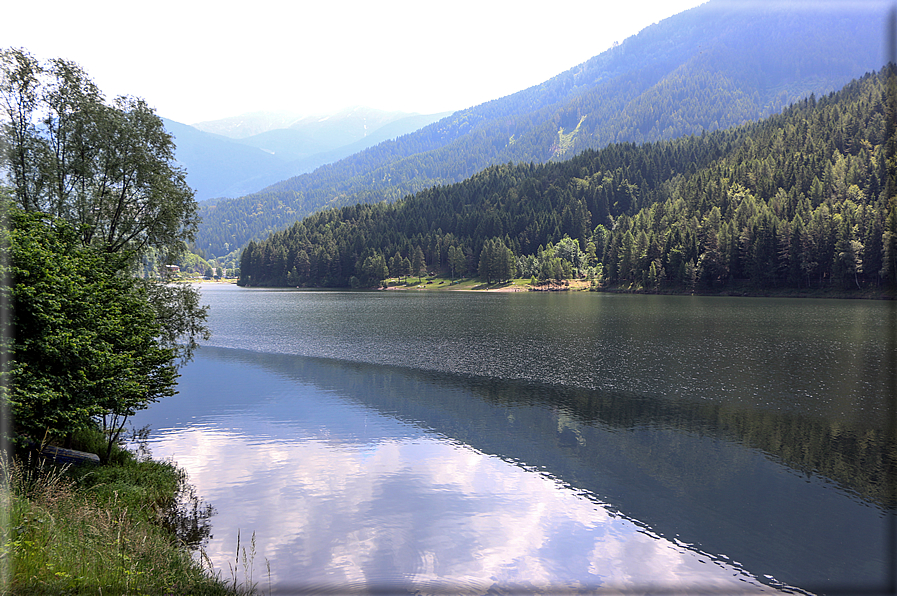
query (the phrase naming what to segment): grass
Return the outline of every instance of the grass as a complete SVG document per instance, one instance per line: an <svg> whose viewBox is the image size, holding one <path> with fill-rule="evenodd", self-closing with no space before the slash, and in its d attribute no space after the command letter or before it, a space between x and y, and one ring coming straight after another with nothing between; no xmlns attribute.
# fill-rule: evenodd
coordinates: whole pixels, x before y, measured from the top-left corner
<svg viewBox="0 0 897 596"><path fill-rule="evenodd" d="M425 276L420 278L411 276L402 278L390 278L384 281L389 289L402 290L419 290L423 289L428 290L441 290L454 289L460 280L452 280L448 278L433 276L434 277Z"/></svg>
<svg viewBox="0 0 897 596"><path fill-rule="evenodd" d="M58 467L45 461L15 460L0 452L0 508L7 516L0 524L0 594L151 594L166 595L185 594L208 595L243 593L250 591L234 582L228 585L191 556L190 539L198 546L203 534L207 535L211 507L201 508L185 481L185 473L173 464L119 454L115 464L85 468ZM197 530L192 537L185 530ZM192 506L193 520L185 522L190 516Z"/></svg>

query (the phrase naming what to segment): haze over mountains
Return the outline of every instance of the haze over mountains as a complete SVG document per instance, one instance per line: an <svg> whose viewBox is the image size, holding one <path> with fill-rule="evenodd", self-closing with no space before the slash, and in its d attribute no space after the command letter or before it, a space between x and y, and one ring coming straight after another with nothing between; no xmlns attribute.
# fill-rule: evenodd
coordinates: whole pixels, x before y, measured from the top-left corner
<svg viewBox="0 0 897 596"><path fill-rule="evenodd" d="M244 196L281 180L311 171L321 165L335 161L379 143L411 132L438 120L448 114L424 115L382 111L365 108L351 108L334 114L306 117L284 113L257 113L188 125L163 118L167 130L175 137L178 161L187 168L188 183L196 190L197 201Z"/></svg>
<svg viewBox="0 0 897 596"><path fill-rule="evenodd" d="M462 180L492 164L565 160L585 149L623 142L642 143L736 126L774 113L804 96L832 92L853 79L885 64L884 38L887 4L862 3L820 7L810 0L781 3L748 3L735 0L714 0L656 24L582 64L532 88L455 113L417 131L368 148L305 174L283 180L258 192L232 200L200 203L202 222L194 247L205 256L222 256L322 208L365 202L391 201L432 186Z"/></svg>

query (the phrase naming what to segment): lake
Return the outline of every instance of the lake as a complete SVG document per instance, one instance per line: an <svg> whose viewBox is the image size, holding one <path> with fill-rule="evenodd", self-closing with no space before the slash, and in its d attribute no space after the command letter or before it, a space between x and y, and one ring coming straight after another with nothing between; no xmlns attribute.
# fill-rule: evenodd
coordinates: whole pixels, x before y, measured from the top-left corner
<svg viewBox="0 0 897 596"><path fill-rule="evenodd" d="M197 493L215 509L205 553L218 572L275 593L499 594L508 593L880 593L893 589L895 444L893 425L897 319L894 302L569 293L341 292L249 289L205 283L201 288L214 335L183 370L178 393L134 417L133 425L152 427L149 444L155 458L171 458L186 470Z"/></svg>

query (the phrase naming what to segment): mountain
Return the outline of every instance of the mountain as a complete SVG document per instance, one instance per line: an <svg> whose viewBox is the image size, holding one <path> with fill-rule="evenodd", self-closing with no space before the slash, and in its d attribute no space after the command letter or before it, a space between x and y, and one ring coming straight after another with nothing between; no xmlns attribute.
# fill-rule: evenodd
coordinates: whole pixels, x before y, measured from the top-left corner
<svg viewBox="0 0 897 596"><path fill-rule="evenodd" d="M272 130L287 128L304 117L300 114L287 112L253 112L216 120L199 122L191 125L198 130L234 139L241 139Z"/></svg>
<svg viewBox="0 0 897 596"><path fill-rule="evenodd" d="M199 206L203 221L194 246L203 254L219 256L321 209L363 202L393 201L431 186L462 180L493 164L540 162L567 158L583 150L620 142L648 142L734 126L767 116L812 93L825 94L884 64L884 27L887 3L820 4L812 0L795 0L786 3L713 0L648 27L620 44L538 86L455 113L416 132L380 144L301 176L288 179L242 198Z"/></svg>
<svg viewBox="0 0 897 596"><path fill-rule="evenodd" d="M357 107L327 116L303 118L284 128L270 130L240 139L241 143L261 149L288 161L305 160L306 168L312 161L309 157L319 154L346 156L383 141L412 132L441 119L449 114L423 115L381 111ZM346 152L339 152L342 147L352 147Z"/></svg>
<svg viewBox="0 0 897 596"><path fill-rule="evenodd" d="M300 118L293 115L265 113L202 123L192 126L162 118L167 131L175 137L177 161L187 170L187 180L199 201L242 196L259 190L275 182L308 172L318 167L382 142L414 131L442 118L446 114L424 115L381 111L363 108L352 109L326 116ZM259 131L247 136L241 136L252 131Z"/></svg>
<svg viewBox="0 0 897 596"><path fill-rule="evenodd" d="M587 278L632 290L760 292L775 288L796 291L819 290L875 294L897 283L897 197L894 193L895 173L890 163L897 138L892 122L897 69L892 63L878 73L865 75L833 94L805 99L766 119L725 130L644 144L616 143L599 150L589 149L566 161L492 166L461 182L427 189L397 202L360 204L320 211L258 243L251 240L241 255L240 284L260 286L378 286L384 278L433 271L446 275L477 275L486 281L518 277L548 280Z"/></svg>
<svg viewBox="0 0 897 596"><path fill-rule="evenodd" d="M169 119L162 118L166 129L174 138L176 149L176 160L187 170L187 182L196 192L196 200L202 200L217 197L235 197L256 191L289 174L284 161L258 148L249 146L219 135L208 133Z"/></svg>

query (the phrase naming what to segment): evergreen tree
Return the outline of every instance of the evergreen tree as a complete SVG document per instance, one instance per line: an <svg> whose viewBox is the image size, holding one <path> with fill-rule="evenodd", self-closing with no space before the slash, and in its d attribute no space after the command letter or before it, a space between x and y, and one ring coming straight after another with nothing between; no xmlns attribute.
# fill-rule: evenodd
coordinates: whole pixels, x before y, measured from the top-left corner
<svg viewBox="0 0 897 596"><path fill-rule="evenodd" d="M419 279L419 283L422 281L421 278L426 272L426 264L423 252L420 246L415 246L413 253L413 259L411 265L411 270L412 274L416 273Z"/></svg>

